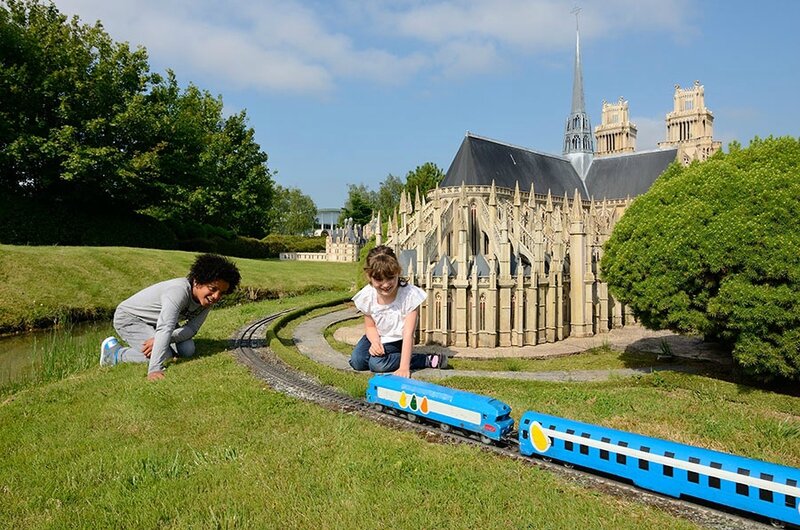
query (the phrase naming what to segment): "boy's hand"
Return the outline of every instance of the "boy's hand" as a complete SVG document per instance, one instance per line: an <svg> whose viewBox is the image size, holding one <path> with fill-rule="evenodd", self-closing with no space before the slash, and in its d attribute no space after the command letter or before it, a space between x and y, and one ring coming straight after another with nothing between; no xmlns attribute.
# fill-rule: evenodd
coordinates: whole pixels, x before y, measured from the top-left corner
<svg viewBox="0 0 800 530"><path fill-rule="evenodd" d="M142 352L146 358L150 358L152 351L154 342L154 338L151 338L146 340L143 344L142 348Z"/></svg>
<svg viewBox="0 0 800 530"><path fill-rule="evenodd" d="M411 377L410 370L409 368L400 368L392 374L401 377L409 378Z"/></svg>
<svg viewBox="0 0 800 530"><path fill-rule="evenodd" d="M162 371L156 371L148 373L147 378L150 381L160 380L165 378L164 372Z"/></svg>

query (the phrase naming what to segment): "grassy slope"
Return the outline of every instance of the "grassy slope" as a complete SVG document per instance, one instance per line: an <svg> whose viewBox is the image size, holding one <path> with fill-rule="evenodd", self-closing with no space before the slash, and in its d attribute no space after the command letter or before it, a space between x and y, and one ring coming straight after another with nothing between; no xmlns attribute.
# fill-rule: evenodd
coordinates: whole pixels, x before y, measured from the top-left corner
<svg viewBox="0 0 800 530"><path fill-rule="evenodd" d="M195 255L189 252L111 247L35 247L0 245L0 332L48 325L67 316L108 315L120 301L146 286L161 280L186 275ZM243 278L242 286L282 293L326 289L348 290L352 288L356 274L353 264L267 261L236 258L236 262L241 270Z"/></svg>
<svg viewBox="0 0 800 530"><path fill-rule="evenodd" d="M4 395L0 411L0 527L61 527L270 528L458 528L479 527L524 528L684 528L690 525L657 511L576 487L528 465L496 459L475 448L429 444L417 436L384 428L350 415L330 411L277 394L258 383L224 351L229 336L246 321L289 307L301 307L348 296L342 291L215 309L198 337L199 358L170 367L167 380L147 385L142 366L121 366L105 371L94 366L66 379ZM532 383L461 378L445 383L507 400L517 413L528 408L678 440L799 467L800 463L800 400L702 377L679 374L657 374L605 383ZM271 343L286 359L357 395L364 388L366 376L313 365L288 346L291 325ZM252 262L255 274L268 276L275 262ZM93 360L97 353L91 347L84 355Z"/></svg>

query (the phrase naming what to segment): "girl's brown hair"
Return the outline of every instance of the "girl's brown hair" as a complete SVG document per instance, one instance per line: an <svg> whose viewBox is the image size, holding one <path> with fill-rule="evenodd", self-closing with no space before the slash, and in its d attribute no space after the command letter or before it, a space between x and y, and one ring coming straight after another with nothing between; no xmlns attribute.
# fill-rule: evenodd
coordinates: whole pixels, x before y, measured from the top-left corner
<svg viewBox="0 0 800 530"><path fill-rule="evenodd" d="M373 248L368 253L364 270L366 274L369 278L381 281L391 278L401 276L402 269L393 250L389 246L381 245ZM401 278L400 284L405 285L405 280Z"/></svg>

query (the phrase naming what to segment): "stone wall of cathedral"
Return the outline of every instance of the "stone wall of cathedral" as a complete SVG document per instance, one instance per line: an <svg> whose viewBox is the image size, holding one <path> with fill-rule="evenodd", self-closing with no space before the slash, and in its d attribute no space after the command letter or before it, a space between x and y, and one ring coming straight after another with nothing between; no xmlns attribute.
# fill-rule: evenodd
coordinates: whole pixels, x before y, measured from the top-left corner
<svg viewBox="0 0 800 530"><path fill-rule="evenodd" d="M410 281L427 291L428 296L420 311L419 342L466 347L524 346L557 341L570 336L590 336L632 322L631 314L609 295L607 285L599 279L598 267L603 245L627 205L626 201L584 201L577 194L572 199L499 188L493 185L440 188L431 192L430 201L418 198L415 204L404 197L398 215L390 220L387 242L398 255Z"/></svg>

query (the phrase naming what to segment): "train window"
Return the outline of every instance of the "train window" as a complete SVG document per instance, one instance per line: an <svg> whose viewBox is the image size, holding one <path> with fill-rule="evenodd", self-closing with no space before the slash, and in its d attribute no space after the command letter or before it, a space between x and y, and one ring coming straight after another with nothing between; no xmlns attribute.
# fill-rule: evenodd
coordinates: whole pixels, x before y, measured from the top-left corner
<svg viewBox="0 0 800 530"><path fill-rule="evenodd" d="M609 460L609 454L608 450L602 449L600 451L600 458L604 460ZM604 438L601 438L601 441L605 443L610 443L610 439L606 437L602 437Z"/></svg>
<svg viewBox="0 0 800 530"><path fill-rule="evenodd" d="M769 502L773 502L773 492L769 490L759 489L759 499L763 501ZM773 475L765 473L760 473L760 479L768 481L773 481L774 478Z"/></svg>
<svg viewBox="0 0 800 530"><path fill-rule="evenodd" d="M742 495L749 496L749 487L744 484L736 483L736 493ZM737 473L744 476L749 476L750 474L749 470L742 468L738 468Z"/></svg>
<svg viewBox="0 0 800 530"><path fill-rule="evenodd" d="M674 475L674 471L672 466L663 465L663 476L673 477ZM674 458L675 454L672 452L668 451L664 453L664 456L668 458Z"/></svg>
<svg viewBox="0 0 800 530"><path fill-rule="evenodd" d="M573 451L573 442L565 440L564 444L564 448L569 451ZM567 429L566 432L568 434L574 434L574 430L570 429Z"/></svg>
<svg viewBox="0 0 800 530"><path fill-rule="evenodd" d="M639 459L638 465L640 469L645 470L649 470L649 461L644 459ZM646 452L648 453L650 452L650 448L645 446L641 446L640 449L642 452Z"/></svg>
<svg viewBox="0 0 800 530"><path fill-rule="evenodd" d="M523 422L525 425L529 425L530 424L530 420L529 418L525 418Z"/></svg>
<svg viewBox="0 0 800 530"><path fill-rule="evenodd" d="M688 471L687 476L688 481L694 483L699 483L699 476L698 472ZM701 463L699 459L695 457L689 457L689 462L697 464Z"/></svg>
<svg viewBox="0 0 800 530"><path fill-rule="evenodd" d="M579 446L579 450L581 454L587 455L589 454L589 450L588 446L582 444ZM590 435L587 433L582 433L581 436L583 438L590 438Z"/></svg>
<svg viewBox="0 0 800 530"><path fill-rule="evenodd" d="M617 463L622 464L626 464L626 456L618 453L616 456L616 459ZM627 447L628 445L625 441L621 441L617 444L622 447Z"/></svg>
<svg viewBox="0 0 800 530"><path fill-rule="evenodd" d="M796 505L797 499L793 496L785 495L785 506L794 509ZM787 479L785 483L789 486L796 487L797 485L797 481L793 479Z"/></svg>
<svg viewBox="0 0 800 530"><path fill-rule="evenodd" d="M708 486L717 489L721 489L721 483L719 477L708 476ZM710 466L715 469L722 469L722 464L715 462L710 462Z"/></svg>
<svg viewBox="0 0 800 530"><path fill-rule="evenodd" d="M528 431L529 430L524 430L523 429L522 434L523 439L527 440L529 438Z"/></svg>

